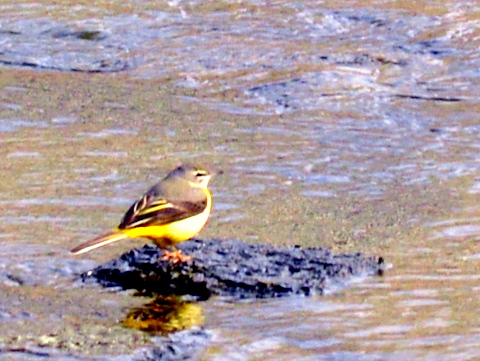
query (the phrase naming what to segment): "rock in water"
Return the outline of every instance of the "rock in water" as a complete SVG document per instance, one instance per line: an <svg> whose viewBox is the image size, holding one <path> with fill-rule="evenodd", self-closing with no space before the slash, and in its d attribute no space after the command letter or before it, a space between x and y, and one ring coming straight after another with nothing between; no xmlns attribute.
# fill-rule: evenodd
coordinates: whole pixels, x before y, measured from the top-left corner
<svg viewBox="0 0 480 361"><path fill-rule="evenodd" d="M214 239L209 241L191 240L178 245L183 253L193 257L193 261L175 264L161 260L163 252L155 246L149 245L127 252L120 257L82 275L84 281L95 281L106 287L120 287L124 289L136 289L142 292L163 295L191 295L199 299L206 299L212 295L230 296L236 298L257 298L276 297L294 294L306 295L321 294L332 284L341 284L356 276L378 275L383 273L384 267L383 257L367 256L359 253L351 254L334 254L330 250L321 248L302 248L297 246L281 247L264 244L250 244L234 239L224 240Z"/></svg>

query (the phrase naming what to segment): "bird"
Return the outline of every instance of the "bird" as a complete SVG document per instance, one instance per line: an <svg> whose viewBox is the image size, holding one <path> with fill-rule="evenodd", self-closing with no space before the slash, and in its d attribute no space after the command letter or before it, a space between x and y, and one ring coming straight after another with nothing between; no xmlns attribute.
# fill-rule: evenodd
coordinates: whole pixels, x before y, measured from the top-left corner
<svg viewBox="0 0 480 361"><path fill-rule="evenodd" d="M212 209L212 197L208 185L213 173L201 168L187 164L183 164L174 169L164 178L148 190L141 198L134 202L124 215L118 227L109 232L81 244L70 250L72 254L81 254L127 238L146 238L151 240L165 253L161 260L172 260L173 263L191 261L191 257L183 254L176 248L176 244L187 240L197 235L206 224ZM166 248L173 248L170 253Z"/></svg>

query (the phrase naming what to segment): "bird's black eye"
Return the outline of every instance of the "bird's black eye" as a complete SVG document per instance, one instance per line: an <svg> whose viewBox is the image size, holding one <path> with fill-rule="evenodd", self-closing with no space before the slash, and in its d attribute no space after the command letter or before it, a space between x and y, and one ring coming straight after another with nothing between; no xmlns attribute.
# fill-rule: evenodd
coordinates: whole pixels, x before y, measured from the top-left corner
<svg viewBox="0 0 480 361"><path fill-rule="evenodd" d="M206 176L209 174L207 171L203 170L198 170L195 172L195 176L197 177L201 177Z"/></svg>

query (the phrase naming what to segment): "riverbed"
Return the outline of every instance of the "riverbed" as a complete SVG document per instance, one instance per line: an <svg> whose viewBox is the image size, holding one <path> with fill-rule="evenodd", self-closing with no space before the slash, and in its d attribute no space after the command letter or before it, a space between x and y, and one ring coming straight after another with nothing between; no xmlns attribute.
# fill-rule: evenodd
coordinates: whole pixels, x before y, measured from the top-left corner
<svg viewBox="0 0 480 361"><path fill-rule="evenodd" d="M474 360L480 351L478 260L480 256L480 193L479 172L480 126L479 89L480 9L477 2L337 1L335 2L241 1L98 2L58 1L4 1L0 6L0 148L3 156L0 186L2 260L0 264L0 345L11 350L39 346L82 357L117 357L149 344L151 335L120 325L128 310L148 301L128 293L117 293L79 284L75 276L140 245L142 241L123 242L80 257L69 256L68 249L115 226L132 202L176 165L187 161L223 172L212 180L213 213L200 238L238 238L248 242L330 248L336 252L361 252L383 256L389 266L383 277L361 278L321 296L240 302L214 298L201 304L205 328L213 335L202 360ZM0 354L0 359L12 360L12 354Z"/></svg>

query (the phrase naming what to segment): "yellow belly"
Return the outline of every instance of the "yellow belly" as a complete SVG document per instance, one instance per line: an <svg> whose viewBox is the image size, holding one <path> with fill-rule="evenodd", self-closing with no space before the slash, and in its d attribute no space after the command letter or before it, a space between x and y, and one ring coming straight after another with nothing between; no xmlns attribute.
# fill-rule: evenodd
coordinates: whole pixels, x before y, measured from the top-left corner
<svg viewBox="0 0 480 361"><path fill-rule="evenodd" d="M194 216L167 224L155 226L139 227L122 230L122 233L131 238L136 238L141 237L148 238L155 242L158 246L162 248L175 245L177 243L188 240L198 234L207 222L211 209L211 199L209 196L208 199L207 206L203 212Z"/></svg>

